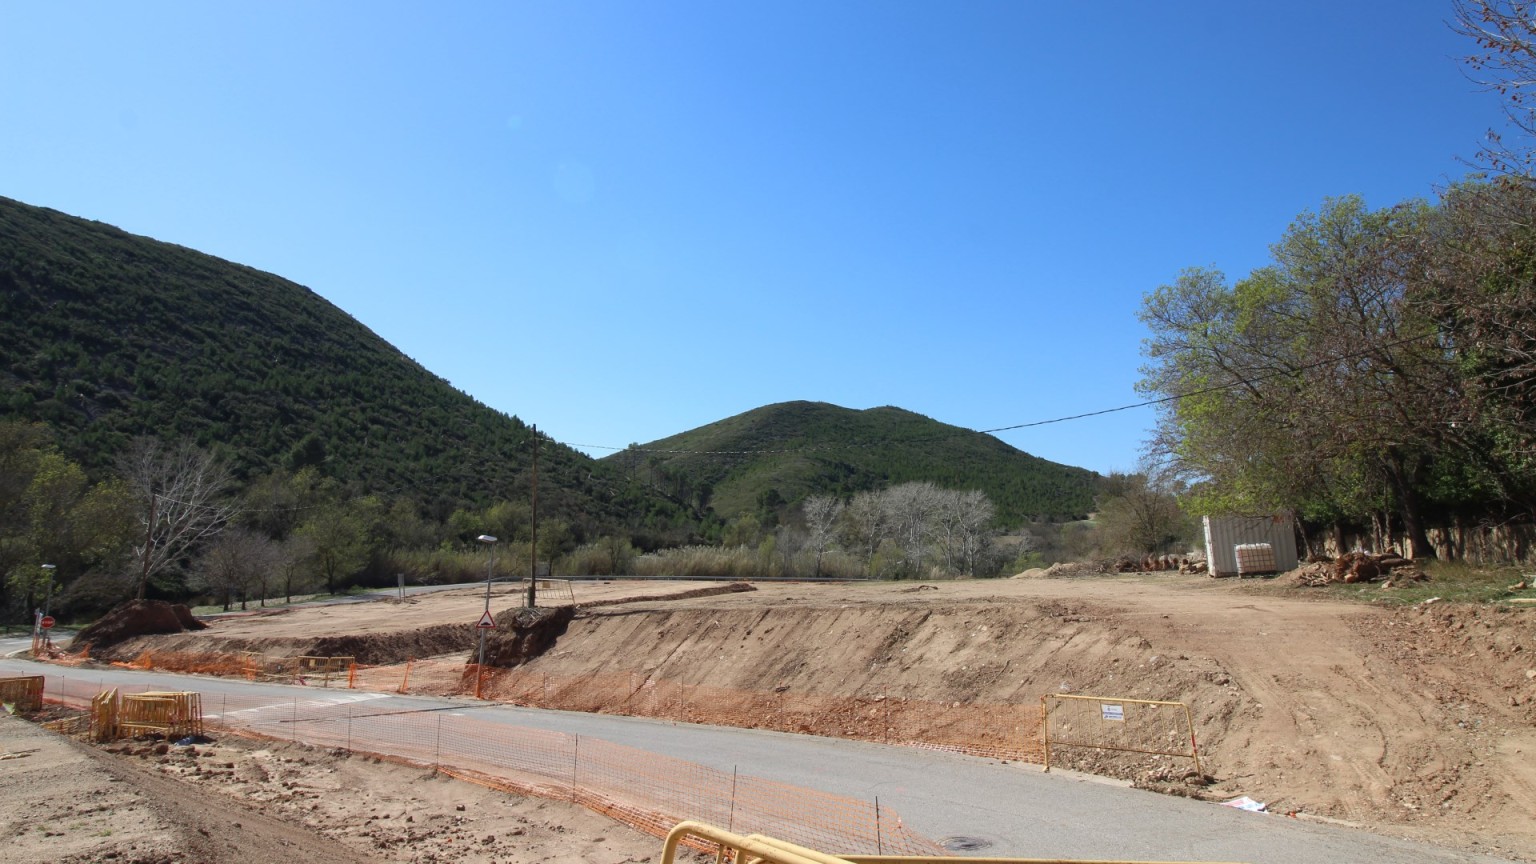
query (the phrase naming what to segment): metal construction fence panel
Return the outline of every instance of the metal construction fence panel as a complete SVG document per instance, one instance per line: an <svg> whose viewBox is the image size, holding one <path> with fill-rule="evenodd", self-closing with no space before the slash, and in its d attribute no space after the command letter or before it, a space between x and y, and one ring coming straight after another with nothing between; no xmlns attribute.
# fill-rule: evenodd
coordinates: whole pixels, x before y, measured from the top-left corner
<svg viewBox="0 0 1536 864"><path fill-rule="evenodd" d="M12 705L17 712L33 712L41 710L44 690L44 676L18 676L0 678L0 703Z"/></svg>
<svg viewBox="0 0 1536 864"><path fill-rule="evenodd" d="M284 698L254 693L218 693L203 698L201 720L208 727L239 734L363 753L435 769L491 787L577 802L660 837L679 821L695 819L731 826L735 831L769 834L808 846L852 853L935 855L943 851L935 842L907 829L898 815L874 803L736 774L595 738L512 725L463 714L463 704L436 709L394 710L374 699L339 704L318 698ZM85 707L106 685L84 671L47 674L46 698ZM125 695L136 689L118 686Z"/></svg>
<svg viewBox="0 0 1536 864"><path fill-rule="evenodd" d="M1192 759L1196 773L1202 772L1191 713L1186 703L1105 696L1056 694L1041 697L1046 770L1050 770L1053 748L1086 748L1094 750L1188 758Z"/></svg>

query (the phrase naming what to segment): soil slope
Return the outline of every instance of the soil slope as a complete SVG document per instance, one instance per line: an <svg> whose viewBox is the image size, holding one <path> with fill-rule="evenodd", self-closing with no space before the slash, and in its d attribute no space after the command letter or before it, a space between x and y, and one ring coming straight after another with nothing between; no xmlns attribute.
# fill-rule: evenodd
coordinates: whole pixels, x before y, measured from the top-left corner
<svg viewBox="0 0 1536 864"><path fill-rule="evenodd" d="M1148 575L928 584L760 585L756 592L604 605L578 613L553 647L523 668L556 679L622 673L746 691L865 697L900 696L937 702L1038 704L1043 693L1067 693L1186 702L1191 706L1206 773L1217 781L1210 788L1169 787L1219 801L1245 794L1278 810L1341 820L1404 836L1536 859L1536 724L1536 613L1443 605L1398 609L1331 602L1282 585L1215 581L1196 576ZM230 636L273 646L313 634L315 609L229 625ZM376 616L400 613L372 604L323 610L330 632L379 632ZM1168 760L1089 757L1078 765L1145 780ZM215 649L225 623L204 633L152 638ZM410 617L423 627L436 621L425 598ZM655 594L654 585L636 585L631 594Z"/></svg>

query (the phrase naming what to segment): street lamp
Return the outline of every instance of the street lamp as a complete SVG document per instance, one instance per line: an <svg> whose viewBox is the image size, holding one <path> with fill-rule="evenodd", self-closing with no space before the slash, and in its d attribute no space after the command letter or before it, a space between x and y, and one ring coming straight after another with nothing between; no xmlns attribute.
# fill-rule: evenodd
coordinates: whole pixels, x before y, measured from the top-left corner
<svg viewBox="0 0 1536 864"><path fill-rule="evenodd" d="M53 582L54 572L57 566L53 564L42 564L41 567L45 572L47 576L47 581L43 614L44 618L48 616L51 599L51 593Z"/></svg>
<svg viewBox="0 0 1536 864"><path fill-rule="evenodd" d="M489 545L489 552L485 598L485 614L489 614L492 575L494 570L494 551L495 545L498 541L496 537L488 534L481 534L476 539L480 542ZM479 627L479 639L478 666L483 670L485 655L485 635L488 628Z"/></svg>

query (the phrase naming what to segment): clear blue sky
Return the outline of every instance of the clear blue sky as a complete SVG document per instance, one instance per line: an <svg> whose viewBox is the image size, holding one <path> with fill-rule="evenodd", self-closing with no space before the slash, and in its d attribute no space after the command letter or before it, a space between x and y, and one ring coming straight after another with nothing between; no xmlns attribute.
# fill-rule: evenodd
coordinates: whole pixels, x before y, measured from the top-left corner
<svg viewBox="0 0 1536 864"><path fill-rule="evenodd" d="M0 16L0 193L270 271L308 286L468 394L589 452L657 439L773 402L816 399L858 409L893 404L963 428L992 429L1137 402L1141 297L1189 265L1216 265L1236 277L1261 264L1292 218L1333 195L1361 193L1373 207L1424 195L1468 172L1463 162L1500 117L1498 101L1469 82L1456 58L1472 49L1448 29L1449 0L1358 2L815 2L97 3L3 0ZM998 436L1037 456L1101 471L1132 468L1154 414L1144 409Z"/></svg>

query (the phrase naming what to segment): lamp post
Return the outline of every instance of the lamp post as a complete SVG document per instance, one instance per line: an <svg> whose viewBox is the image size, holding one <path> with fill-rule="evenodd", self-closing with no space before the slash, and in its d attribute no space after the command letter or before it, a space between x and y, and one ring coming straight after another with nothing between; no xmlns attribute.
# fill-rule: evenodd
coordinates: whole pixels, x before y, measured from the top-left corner
<svg viewBox="0 0 1536 864"><path fill-rule="evenodd" d="M480 542L489 545L489 551L485 598L485 613L489 614L492 575L494 570L494 548L497 541L497 537L483 533L476 538ZM478 666L483 670L485 655L485 640L486 628L480 627L479 634Z"/></svg>
<svg viewBox="0 0 1536 864"><path fill-rule="evenodd" d="M47 577L47 582L45 592L45 600L43 608L43 616L48 617L51 600L51 593L56 565L52 564L42 564L41 567L44 570Z"/></svg>

